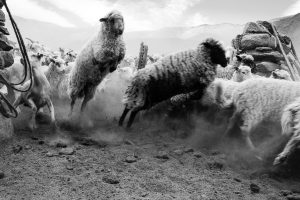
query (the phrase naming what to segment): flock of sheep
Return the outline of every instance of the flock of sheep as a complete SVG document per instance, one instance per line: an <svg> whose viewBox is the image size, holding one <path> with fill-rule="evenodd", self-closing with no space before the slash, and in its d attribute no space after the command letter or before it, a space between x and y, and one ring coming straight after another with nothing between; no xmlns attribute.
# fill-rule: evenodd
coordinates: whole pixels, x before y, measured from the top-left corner
<svg viewBox="0 0 300 200"><path fill-rule="evenodd" d="M283 135L288 135L290 139L283 151L275 158L274 165L284 162L300 142L300 83L292 81L288 72L281 70L275 70L270 78L255 75L255 65L253 57L249 55L235 55L233 50L228 56L220 43L213 39L205 39L194 49L166 56L140 70L132 70L132 77L123 98L124 110L118 123L121 127L127 115L131 111L127 125L127 127L131 126L135 117L139 111L148 109L163 101L169 100L173 104L180 104L185 101L196 100L207 106L216 106L222 109L230 108L234 110L233 114L229 121L227 129L225 134L229 134L235 125L238 125L247 145L252 150L256 149L250 138L252 131L263 122L281 123ZM50 56L42 52L34 52L31 56L31 62L33 69L33 88L25 93L15 92L15 107L22 105L29 106L33 111L30 125L32 129L36 128L35 116L37 112L45 106L49 108L54 131L57 127L55 121L55 112L51 99L54 95L59 98L67 98L71 100L70 107L70 115L72 115L73 106L78 98L83 98L80 112L83 112L88 102L94 97L97 87L109 73L115 72L125 55L125 44L122 37L124 29L124 18L118 11L113 11L100 19L101 25L99 33L88 42L78 55L64 54L57 56ZM1 71L11 82L18 82L24 75L22 60L19 56L15 54L15 64ZM30 83L29 79L20 87L27 88Z"/></svg>

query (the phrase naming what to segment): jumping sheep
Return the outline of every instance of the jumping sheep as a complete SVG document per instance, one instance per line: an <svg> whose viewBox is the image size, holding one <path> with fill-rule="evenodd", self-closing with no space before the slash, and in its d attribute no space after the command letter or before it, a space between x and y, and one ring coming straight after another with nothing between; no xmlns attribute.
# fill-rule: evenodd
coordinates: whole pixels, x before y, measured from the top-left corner
<svg viewBox="0 0 300 200"><path fill-rule="evenodd" d="M297 98L296 100L287 106L285 108L282 115L281 119L282 135L284 135L290 138L288 142L283 150L275 159L273 164L275 165L284 163L297 147L300 143L300 120L299 122L300 116L300 98Z"/></svg>
<svg viewBox="0 0 300 200"><path fill-rule="evenodd" d="M250 138L251 131L256 128L262 122L268 122L279 123L283 112L283 108L290 103L300 96L300 84L296 82L289 81L276 79L266 78L258 78L254 79L249 79L243 82L233 91L232 98L226 100L223 96L223 89L222 84L217 85L217 93L216 98L219 103L224 107L233 107L235 110L233 115L230 120L229 124L226 131L226 134L230 133L235 124L239 121L240 122L239 126L248 146L254 151L255 148Z"/></svg>
<svg viewBox="0 0 300 200"><path fill-rule="evenodd" d="M214 80L216 73L216 66L219 64L224 67L227 65L224 49L219 42L213 39L208 39L198 45L197 49L181 52L164 57L157 62L146 66L145 68L139 70L134 76L125 93L125 96L123 100L125 107L119 121L119 125L122 126L124 120L129 111L131 111L127 127L131 126L136 115L139 111L151 108L153 106L178 94L191 92L197 90L203 92L208 85Z"/></svg>
<svg viewBox="0 0 300 200"><path fill-rule="evenodd" d="M71 103L70 116L72 113L75 102L77 98L84 98L81 107L81 112L84 110L87 104L94 96L97 87L108 73L115 71L117 65L121 62L125 55L125 44L123 40L124 22L123 17L121 13L117 11L112 11L105 16L106 17L99 19L102 24L99 33L88 42L81 51L77 57L75 62L75 66L72 68L69 81L69 89L70 93Z"/></svg>

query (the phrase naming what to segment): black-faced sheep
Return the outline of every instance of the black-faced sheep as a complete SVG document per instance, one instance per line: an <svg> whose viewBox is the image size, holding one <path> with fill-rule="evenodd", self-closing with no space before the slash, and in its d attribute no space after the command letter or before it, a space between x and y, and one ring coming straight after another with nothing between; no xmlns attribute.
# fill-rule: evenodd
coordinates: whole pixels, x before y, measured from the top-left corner
<svg viewBox="0 0 300 200"><path fill-rule="evenodd" d="M289 73L290 72L288 72L285 70L279 69L277 69L273 71L272 70L270 78L279 79L287 80L292 81L292 79Z"/></svg>
<svg viewBox="0 0 300 200"><path fill-rule="evenodd" d="M117 66L125 56L125 46L122 35L124 30L124 22L123 17L119 11L113 11L109 13L105 17L100 19L100 21L102 24L99 32L97 36L93 37L91 41L86 44L77 57L75 62L75 66L72 68L70 76L69 87L71 102L71 109L70 113L71 115L76 99L79 98L84 98L81 107L81 111L83 111L87 104L94 96L97 87L108 73L113 72L117 67Z"/></svg>
<svg viewBox="0 0 300 200"><path fill-rule="evenodd" d="M141 110L148 109L158 103L171 98L173 96L183 93L187 93L198 90L203 92L207 86L214 80L216 73L216 66L219 64L224 67L227 65L224 48L215 40L213 39L208 39L198 45L197 49L183 52L164 57L157 62L147 66L136 73L125 93L124 101L125 108L120 118L119 125L121 126L128 112L132 111L126 127L130 127L137 113Z"/></svg>
<svg viewBox="0 0 300 200"><path fill-rule="evenodd" d="M233 115L230 120L229 124L226 131L226 134L230 133L235 124L242 122L239 125L243 136L244 136L248 146L252 149L256 149L255 148L250 138L251 133L257 126L263 122L268 122L279 123L283 112L284 107L294 101L298 97L300 96L300 84L296 82L269 78L257 78L255 79L249 79L245 81L240 83L235 89L230 100L226 100L222 97L223 93L222 85L217 85L217 94L216 99L225 107L234 107L235 110Z"/></svg>

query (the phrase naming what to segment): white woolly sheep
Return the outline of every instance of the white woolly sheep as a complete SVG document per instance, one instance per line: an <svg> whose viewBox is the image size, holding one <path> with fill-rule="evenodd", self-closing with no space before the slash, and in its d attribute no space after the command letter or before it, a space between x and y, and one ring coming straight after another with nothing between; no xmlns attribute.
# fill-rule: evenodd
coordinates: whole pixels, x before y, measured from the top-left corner
<svg viewBox="0 0 300 200"><path fill-rule="evenodd" d="M221 84L217 86L217 101L224 107L234 107L235 111L233 115L230 120L229 124L226 131L226 134L230 133L235 124L239 121L243 123L239 125L239 126L248 146L252 149L254 149L254 146L250 138L251 131L264 121L277 123L279 122L283 112L283 108L290 103L300 96L300 84L296 82L267 78L259 78L255 79L249 79L243 82L233 91L232 98L229 100L224 100L223 95L223 89Z"/></svg>
<svg viewBox="0 0 300 200"><path fill-rule="evenodd" d="M108 73L113 72L117 67L117 66L125 56L125 44L123 40L124 22L123 17L119 11L113 11L109 13L104 17L99 20L102 24L100 30L97 36L93 37L91 41L86 44L77 57L75 62L75 66L72 68L70 76L69 87L71 101L71 105L70 114L71 116L73 109L74 105L77 98L84 98L81 107L81 112L84 111L87 104L94 96L97 87Z"/></svg>
<svg viewBox="0 0 300 200"><path fill-rule="evenodd" d="M279 79L287 80L292 81L292 79L290 75L290 73L285 70L279 69L277 69L273 71L272 70L270 78Z"/></svg>
<svg viewBox="0 0 300 200"><path fill-rule="evenodd" d="M33 130L37 128L36 121L35 122L36 113L43 107L47 105L48 109L50 110L51 118L51 124L55 131L56 126L55 121L55 113L54 108L52 102L50 98L50 85L46 77L43 72L39 69L41 61L40 62L41 57L33 55L32 57L31 55L31 61L33 76L33 83L32 87L29 91L25 92L15 92L15 100L13 104L14 107L16 108L21 105L27 106L31 108L33 110L33 114L31 118L29 127ZM27 89L30 85L30 79L23 84L24 85L18 86L18 88L23 90Z"/></svg>
<svg viewBox="0 0 300 200"><path fill-rule="evenodd" d="M275 165L284 163L293 152L300 143L300 98L297 98L296 100L287 106L285 108L282 115L281 120L282 134L290 138L288 142L283 150L275 159L273 164Z"/></svg>
<svg viewBox="0 0 300 200"><path fill-rule="evenodd" d="M123 101L125 108L119 120L119 125L121 126L128 112L132 111L127 124L127 128L131 126L136 115L140 110L148 109L162 101L169 99L173 96L183 93L188 93L197 90L199 90L201 94L207 86L214 80L216 73L216 65L219 64L224 67L227 65L224 48L214 39L208 39L198 45L197 49L181 52L164 57L157 62L146 66L146 67L138 71L133 78L131 83L125 92L125 96Z"/></svg>

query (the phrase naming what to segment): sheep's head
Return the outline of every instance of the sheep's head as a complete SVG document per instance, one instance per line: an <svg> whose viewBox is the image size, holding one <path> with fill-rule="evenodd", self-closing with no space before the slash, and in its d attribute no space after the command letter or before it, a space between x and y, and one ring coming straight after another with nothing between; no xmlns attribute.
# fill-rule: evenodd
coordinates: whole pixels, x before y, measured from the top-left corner
<svg viewBox="0 0 300 200"><path fill-rule="evenodd" d="M245 65L240 65L242 66L237 67L237 69L234 73L232 79L232 80L237 82L241 82L245 80L249 79L253 77L251 72L251 68L249 66Z"/></svg>
<svg viewBox="0 0 300 200"><path fill-rule="evenodd" d="M116 36L121 35L123 34L124 28L124 20L122 14L118 11L112 11L105 16L107 17L100 18L102 19L98 20L104 24L104 28L108 31L112 33L115 33Z"/></svg>
<svg viewBox="0 0 300 200"><path fill-rule="evenodd" d="M287 71L279 69L277 69L273 71L272 70L270 78L279 79L288 80L292 80L290 75Z"/></svg>
<svg viewBox="0 0 300 200"><path fill-rule="evenodd" d="M210 55L211 62L214 64L218 64L222 66L222 67L226 67L227 65L227 61L224 48L222 46L219 42L211 38L210 38L206 40L200 45L202 45L206 48Z"/></svg>
<svg viewBox="0 0 300 200"><path fill-rule="evenodd" d="M241 55L236 55L237 61L241 63L240 65L243 66L241 65L249 66L251 68L251 72L254 73L256 73L257 72L256 65L254 61L254 59L252 55L244 54L239 54Z"/></svg>
<svg viewBox="0 0 300 200"><path fill-rule="evenodd" d="M60 71L62 70L59 70L59 69L63 68L62 67L65 63L63 59L57 58L50 58L50 62L53 64L51 65L57 68L55 69L57 69Z"/></svg>

